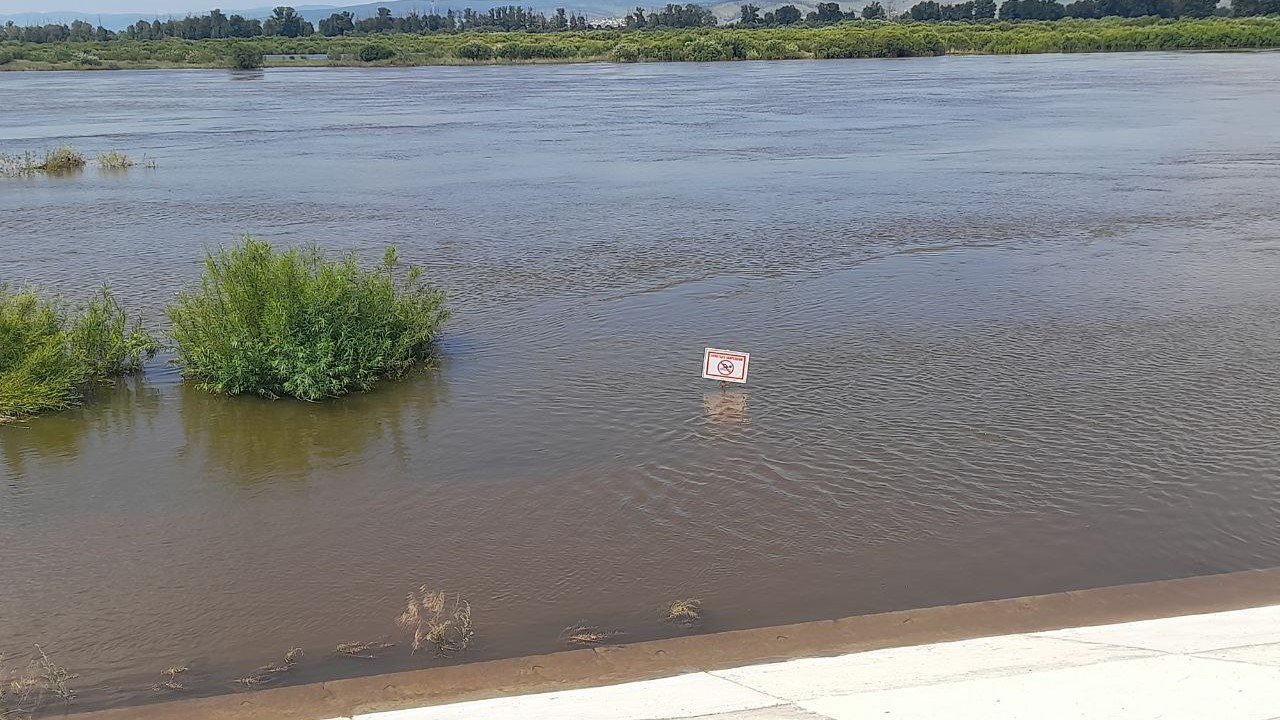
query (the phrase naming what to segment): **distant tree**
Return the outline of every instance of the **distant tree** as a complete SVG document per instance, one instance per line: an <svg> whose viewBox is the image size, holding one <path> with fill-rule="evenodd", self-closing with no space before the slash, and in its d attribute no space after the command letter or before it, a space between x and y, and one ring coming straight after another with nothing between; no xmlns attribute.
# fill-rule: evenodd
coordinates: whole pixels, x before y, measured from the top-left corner
<svg viewBox="0 0 1280 720"><path fill-rule="evenodd" d="M861 18L868 20L882 20L887 19L887 12L879 0L877 0L865 6L861 12Z"/></svg>
<svg viewBox="0 0 1280 720"><path fill-rule="evenodd" d="M1213 16L1217 8L1217 0L1175 0L1175 14L1179 17L1184 17L1203 18ZM1276 2L1275 12L1280 12L1280 2Z"/></svg>
<svg viewBox="0 0 1280 720"><path fill-rule="evenodd" d="M1065 7L1054 0L1008 0L999 7L999 18L1003 20L1056 20L1064 17Z"/></svg>
<svg viewBox="0 0 1280 720"><path fill-rule="evenodd" d="M710 10L700 5L691 3L686 5L668 4L660 10L650 12L646 19L646 25L650 28L680 28L711 27L716 25L716 18Z"/></svg>
<svg viewBox="0 0 1280 720"><path fill-rule="evenodd" d="M800 22L803 18L801 11L795 5L783 5L774 12L775 22L781 25L788 25Z"/></svg>
<svg viewBox="0 0 1280 720"><path fill-rule="evenodd" d="M839 22L844 19L844 15L837 2L820 2L816 4L815 21L822 23L832 23Z"/></svg>
<svg viewBox="0 0 1280 720"><path fill-rule="evenodd" d="M1099 13L1097 0L1075 0L1077 1L1066 4L1064 8L1064 16L1075 18L1098 18L1102 16Z"/></svg>
<svg viewBox="0 0 1280 720"><path fill-rule="evenodd" d="M262 32L266 35L290 37L299 37L312 34L311 24L301 17L294 8L286 6L279 6L273 9L272 16L262 23Z"/></svg>
<svg viewBox="0 0 1280 720"><path fill-rule="evenodd" d="M93 40L94 29L93 25L82 20L74 20L68 29L69 40L73 42L81 42Z"/></svg>
<svg viewBox="0 0 1280 720"><path fill-rule="evenodd" d="M972 5L972 20L983 20L994 19L997 14L997 6L995 0L973 0Z"/></svg>
<svg viewBox="0 0 1280 720"><path fill-rule="evenodd" d="M636 7L635 12L625 17L625 24L627 28L638 29L646 27L646 19L644 11L642 7Z"/></svg>
<svg viewBox="0 0 1280 720"><path fill-rule="evenodd" d="M1238 17L1255 16L1273 14L1280 14L1280 0L1231 0L1231 15Z"/></svg>
<svg viewBox="0 0 1280 720"><path fill-rule="evenodd" d="M740 6L740 17L739 24L745 26L757 26L761 24L762 20L759 13L761 8L753 4L744 4Z"/></svg>
<svg viewBox="0 0 1280 720"><path fill-rule="evenodd" d="M351 34L355 31L354 18L350 12L345 11L341 13L333 13L326 19L321 19L318 24L319 34L329 37L334 37Z"/></svg>
<svg viewBox="0 0 1280 720"><path fill-rule="evenodd" d="M909 8L907 15L913 20L920 21L937 21L943 19L941 7L938 3L933 0L924 0Z"/></svg>

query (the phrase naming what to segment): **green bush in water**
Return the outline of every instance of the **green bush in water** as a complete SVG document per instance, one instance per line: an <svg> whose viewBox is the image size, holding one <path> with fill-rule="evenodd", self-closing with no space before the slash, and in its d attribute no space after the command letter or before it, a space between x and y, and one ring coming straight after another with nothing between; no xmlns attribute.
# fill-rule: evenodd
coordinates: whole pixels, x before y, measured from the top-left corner
<svg viewBox="0 0 1280 720"><path fill-rule="evenodd" d="M687 44L684 49L684 56L686 60L698 62L723 61L731 58L730 51L714 40L702 38L698 38Z"/></svg>
<svg viewBox="0 0 1280 720"><path fill-rule="evenodd" d="M0 419L10 419L37 414L42 411L68 408L79 403L87 386L110 377L139 371L144 361L154 356L160 345L137 322L130 324L124 311L104 286L77 315L69 316L59 304L30 290L14 290L0 285Z"/></svg>
<svg viewBox="0 0 1280 720"><path fill-rule="evenodd" d="M237 246L207 253L200 288L180 294L169 312L177 357L185 375L206 390L228 394L256 394L273 398L286 395L306 400L318 400L372 387L380 378L401 375L429 356L433 341L450 313L443 307L444 294L425 285L420 269L397 272L397 251L389 247L382 268L363 269L353 255L330 261L315 246L278 251L265 242L248 236Z"/></svg>
<svg viewBox="0 0 1280 720"><path fill-rule="evenodd" d="M253 47L245 45L240 45L232 47L229 59L230 68L238 70L248 70L263 68L263 53Z"/></svg>
<svg viewBox="0 0 1280 720"><path fill-rule="evenodd" d="M640 49L636 45L629 43L620 43L613 48L610 54L611 59L616 62L625 63L634 63L640 61L641 57Z"/></svg>
<svg viewBox="0 0 1280 720"><path fill-rule="evenodd" d="M392 48L382 44L375 43L362 46L358 53L358 58L363 62L374 62L389 59L396 55L396 51Z"/></svg>
<svg viewBox="0 0 1280 720"><path fill-rule="evenodd" d="M86 164L85 156L70 145L63 145L46 152L43 162L39 165L38 169L52 173L62 173L74 171L84 168Z"/></svg>
<svg viewBox="0 0 1280 720"><path fill-rule="evenodd" d="M495 55L493 47L485 43L476 41L471 41L461 45L455 50L455 54L458 58L481 61L493 59Z"/></svg>

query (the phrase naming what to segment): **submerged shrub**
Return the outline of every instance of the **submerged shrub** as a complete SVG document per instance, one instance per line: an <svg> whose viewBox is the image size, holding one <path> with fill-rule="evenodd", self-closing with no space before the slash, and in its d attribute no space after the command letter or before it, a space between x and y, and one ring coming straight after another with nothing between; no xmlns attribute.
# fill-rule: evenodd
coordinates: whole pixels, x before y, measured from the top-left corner
<svg viewBox="0 0 1280 720"><path fill-rule="evenodd" d="M731 59L731 51L712 39L698 38L687 44L684 49L684 58L689 61L700 62L721 61Z"/></svg>
<svg viewBox="0 0 1280 720"><path fill-rule="evenodd" d="M641 57L641 53L640 48L633 44L629 43L620 43L613 48L610 54L611 59L616 62L625 63L634 63L640 61Z"/></svg>
<svg viewBox="0 0 1280 720"><path fill-rule="evenodd" d="M145 361L154 357L160 348L159 342L144 329L137 318L130 324L126 313L105 285L90 301L81 313L72 320L69 331L71 349L87 380L98 380L140 372Z"/></svg>
<svg viewBox="0 0 1280 720"><path fill-rule="evenodd" d="M472 41L460 45L455 51L455 55L459 58L478 61L491 59L496 55L493 47L485 43L476 41Z"/></svg>
<svg viewBox="0 0 1280 720"><path fill-rule="evenodd" d="M46 153L42 162L38 165L38 169L47 172L64 172L82 169L87 164L84 155L70 145L63 145Z"/></svg>
<svg viewBox="0 0 1280 720"><path fill-rule="evenodd" d="M273 398L286 395L306 400L318 400L372 387L380 378L401 375L429 356L433 341L449 314L443 305L443 294L425 285L417 267L399 274L395 249L388 248L382 268L363 269L353 255L330 261L315 246L278 251L264 241L248 237L234 247L207 253L200 288L180 294L169 312L177 356L185 375L206 390L228 394L251 393Z"/></svg>
<svg viewBox="0 0 1280 720"><path fill-rule="evenodd" d="M96 161L97 165L103 169L126 169L134 166L134 161L127 154L116 151L97 154Z"/></svg>
<svg viewBox="0 0 1280 720"><path fill-rule="evenodd" d="M159 345L137 322L129 323L124 311L104 286L78 314L68 315L58 303L30 290L13 290L0 285L0 418L10 419L73 406L81 400L84 388L93 382L140 370L144 361L153 357Z"/></svg>
<svg viewBox="0 0 1280 720"><path fill-rule="evenodd" d="M231 68L239 70L248 70L263 68L263 53L251 47L242 45L232 47L228 61Z"/></svg>
<svg viewBox="0 0 1280 720"><path fill-rule="evenodd" d="M792 59L801 56L795 45L786 43L780 40L772 39L765 42L756 52L757 58L765 60L773 60Z"/></svg>

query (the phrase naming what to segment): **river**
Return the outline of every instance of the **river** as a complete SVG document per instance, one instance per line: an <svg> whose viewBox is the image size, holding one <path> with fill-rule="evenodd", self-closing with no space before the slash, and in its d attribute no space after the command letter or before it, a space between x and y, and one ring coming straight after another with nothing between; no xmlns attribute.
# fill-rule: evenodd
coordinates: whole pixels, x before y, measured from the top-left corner
<svg viewBox="0 0 1280 720"><path fill-rule="evenodd" d="M161 330L165 303L199 277L202 250L249 232L282 244L311 242L376 260L390 243L449 293L456 315L442 338L439 369L326 404L215 397L184 385L165 357L82 408L0 428L0 654L23 656L34 642L77 675L80 708L173 698L148 689L167 666L189 665L190 695L241 691L232 681L297 645L307 652L286 683L560 650L562 629L583 622L637 641L687 632L662 621L662 605L685 596L703 600L702 632L1280 565L1280 76L1280 54L1145 54L747 63L0 74L0 153L43 149L61 142L155 159L155 169L0 180L0 280L43 285L76 299L104 281ZM426 582L471 602L478 635L467 653L447 658L411 652L395 620L409 589ZM752 352L750 384L725 392L697 376L705 345ZM380 639L398 644L371 661L334 656L336 643Z"/></svg>

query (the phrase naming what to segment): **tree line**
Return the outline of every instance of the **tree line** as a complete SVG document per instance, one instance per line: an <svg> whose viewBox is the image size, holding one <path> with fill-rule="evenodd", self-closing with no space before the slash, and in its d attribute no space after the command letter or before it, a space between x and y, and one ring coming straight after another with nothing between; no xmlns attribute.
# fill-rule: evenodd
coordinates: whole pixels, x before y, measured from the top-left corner
<svg viewBox="0 0 1280 720"><path fill-rule="evenodd" d="M596 29L585 17L558 9L551 15L515 5L480 12L473 10L394 16L388 8L379 8L373 17L357 19L349 12L335 13L313 25L290 6L275 7L270 17L261 20L213 10L207 14L176 19L139 21L118 33L80 20L67 24L20 26L11 21L0 28L0 41L47 43L128 40L199 39L272 37L299 38L316 36L335 37L389 34L425 35L470 32L552 32ZM934 0L922 0L897 19L921 22L1008 20L1055 20L1065 18L1139 17L1198 18L1221 14L1242 17L1280 14L1280 0L1231 0L1230 8L1217 8L1215 0L1074 0L1066 4L1053 0L1006 0L997 9L996 0L970 0L956 4L942 4ZM820 2L807 14L795 5L784 5L768 13L752 3L742 5L736 24L740 27L823 26L850 20L891 20L885 8L878 0L859 10L844 12L836 2ZM683 5L671 4L648 12L640 6L623 18L621 30L704 28L717 25L717 19L707 7L691 3Z"/></svg>

